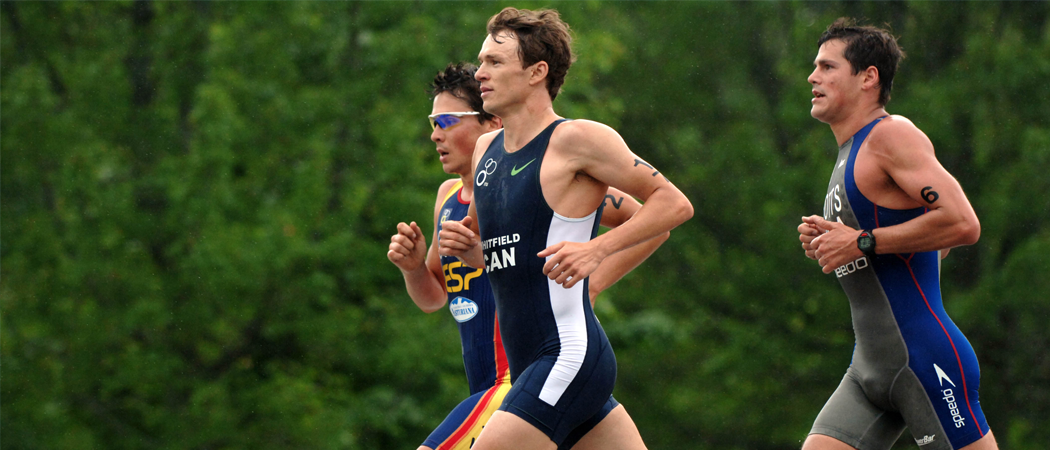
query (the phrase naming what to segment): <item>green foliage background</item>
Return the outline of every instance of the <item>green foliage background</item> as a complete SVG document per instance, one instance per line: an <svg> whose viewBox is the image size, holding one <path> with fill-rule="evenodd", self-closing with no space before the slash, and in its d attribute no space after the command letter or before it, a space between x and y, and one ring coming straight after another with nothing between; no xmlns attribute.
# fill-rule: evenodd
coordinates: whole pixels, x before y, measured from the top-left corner
<svg viewBox="0 0 1050 450"><path fill-rule="evenodd" d="M397 221L429 223L435 190L443 178L424 117L431 109L425 90L434 73L450 61L475 61L488 17L509 4L442 2L4 2L0 16L0 193L0 307L0 420L4 449L413 449L466 393L454 322L443 313L422 315L406 296L400 274L384 257ZM982 358L982 406L1003 449L1042 449L1050 440L1050 195L1050 4L1039 2L599 2L515 3L525 8L556 7L574 28L579 59L554 107L563 115L607 122L689 196L697 211L647 263L600 297L597 311L616 349L620 369L616 395L630 410L650 448L796 449L849 363L853 340L848 305L836 282L803 257L795 228L801 216L819 212L835 149L831 132L808 115L809 75L819 34L835 17L848 15L891 26L907 52L889 111L909 117L930 136L944 165L961 181L983 224L980 243L954 250L944 264L945 305ZM897 448L914 448L906 433Z"/></svg>

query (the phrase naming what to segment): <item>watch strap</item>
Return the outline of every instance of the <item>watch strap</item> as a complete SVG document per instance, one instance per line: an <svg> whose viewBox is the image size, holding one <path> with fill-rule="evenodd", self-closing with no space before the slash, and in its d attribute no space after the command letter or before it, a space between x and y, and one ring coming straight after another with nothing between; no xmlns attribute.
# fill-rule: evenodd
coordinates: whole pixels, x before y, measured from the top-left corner
<svg viewBox="0 0 1050 450"><path fill-rule="evenodd" d="M873 257L875 256L876 241L872 231L873 230L862 230L857 240L857 246L866 256Z"/></svg>

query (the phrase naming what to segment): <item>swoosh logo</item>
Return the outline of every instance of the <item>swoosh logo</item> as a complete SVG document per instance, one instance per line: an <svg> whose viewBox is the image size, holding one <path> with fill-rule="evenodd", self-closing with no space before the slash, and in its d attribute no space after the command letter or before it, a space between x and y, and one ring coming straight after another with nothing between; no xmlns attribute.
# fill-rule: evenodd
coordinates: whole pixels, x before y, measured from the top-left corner
<svg viewBox="0 0 1050 450"><path fill-rule="evenodd" d="M943 387L943 381L948 381L954 388L955 386L952 381L940 367L934 364L934 368L938 377L939 384Z"/></svg>
<svg viewBox="0 0 1050 450"><path fill-rule="evenodd" d="M515 176L533 162L535 161L535 158L534 158L520 168L516 167L516 165L512 168L511 172L511 176Z"/></svg>

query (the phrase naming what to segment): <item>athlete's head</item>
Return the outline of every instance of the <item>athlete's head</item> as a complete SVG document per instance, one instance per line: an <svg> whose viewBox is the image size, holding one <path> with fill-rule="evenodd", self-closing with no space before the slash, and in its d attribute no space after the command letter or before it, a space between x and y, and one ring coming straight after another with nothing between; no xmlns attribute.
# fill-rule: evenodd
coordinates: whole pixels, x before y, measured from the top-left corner
<svg viewBox="0 0 1050 450"><path fill-rule="evenodd" d="M562 20L556 10L541 10L533 11L508 7L490 19L487 26L488 35L499 44L506 39L515 39L519 42L517 54L523 69L540 62L545 62L548 67L546 87L552 101L557 97L568 70L576 58L571 49L571 37L569 25Z"/></svg>
<svg viewBox="0 0 1050 450"><path fill-rule="evenodd" d="M432 99L443 93L459 99L466 103L469 107L469 111L474 111L479 113L475 119L480 123L491 120L496 116L484 111L480 88L480 84L474 77L477 67L469 63L460 63L456 64L450 63L445 69L436 75L431 86L430 95Z"/></svg>
<svg viewBox="0 0 1050 450"><path fill-rule="evenodd" d="M839 40L845 44L843 55L850 65L854 76L872 66L877 69L880 89L878 102L884 107L890 99L893 79L900 62L905 56L903 49L899 46L895 38L886 30L871 26L859 26L853 19L844 17L836 20L827 28L818 41L818 49L828 41Z"/></svg>
<svg viewBox="0 0 1050 450"><path fill-rule="evenodd" d="M450 64L435 76L430 91L433 102L433 108L429 118L432 128L431 140L435 142L445 173L469 174L471 170L471 159L476 141L484 133L500 128L501 124L500 119L483 110L479 82L473 78L477 68L470 63Z"/></svg>

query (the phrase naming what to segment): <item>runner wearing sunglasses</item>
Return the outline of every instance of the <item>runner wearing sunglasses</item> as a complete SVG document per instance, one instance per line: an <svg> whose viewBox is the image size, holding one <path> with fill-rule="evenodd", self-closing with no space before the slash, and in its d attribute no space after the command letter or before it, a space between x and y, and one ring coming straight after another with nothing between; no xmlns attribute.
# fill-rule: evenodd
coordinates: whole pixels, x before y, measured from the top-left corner
<svg viewBox="0 0 1050 450"><path fill-rule="evenodd" d="M469 449L492 414L501 404L510 386L507 360L501 343L491 286L483 269L465 266L455 257L439 256L434 245L428 248L423 232L416 222L397 224L397 233L391 239L387 258L402 271L410 297L421 310L428 313L443 309L447 302L451 314L458 323L470 396L461 402L429 436L418 449ZM433 111L428 117L432 130L431 139L435 144L444 172L458 176L442 183L437 192L434 214L433 244L444 222L461 220L466 214L473 195L471 158L476 141L483 133L501 128L501 119L483 111L479 84L474 78L476 68L469 64L450 65L435 77L432 87ZM619 260L610 260L590 287L591 299L644 260L668 237L666 233L627 252ZM617 190L607 192L611 206L602 225L615 226L627 220L641 205Z"/></svg>
<svg viewBox="0 0 1050 450"><path fill-rule="evenodd" d="M502 117L504 129L481 136L474 151L474 200L467 218L443 223L438 250L444 256L456 256L472 267L486 267L495 294L498 316L513 384L500 410L494 413L472 450L515 449L641 449L646 448L632 419L611 395L616 375L616 364L612 349L588 302L589 283L595 283L608 263L651 238L663 234L692 217L692 205L676 187L648 163L632 153L618 133L604 124L583 120L568 121L554 113L553 104L573 59L568 27L554 10L528 11L508 7L490 19L475 78L480 81L484 110ZM646 202L626 223L596 238L597 221L611 210L603 200L612 186Z"/></svg>

